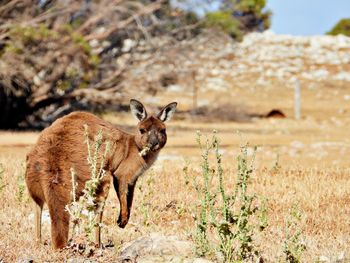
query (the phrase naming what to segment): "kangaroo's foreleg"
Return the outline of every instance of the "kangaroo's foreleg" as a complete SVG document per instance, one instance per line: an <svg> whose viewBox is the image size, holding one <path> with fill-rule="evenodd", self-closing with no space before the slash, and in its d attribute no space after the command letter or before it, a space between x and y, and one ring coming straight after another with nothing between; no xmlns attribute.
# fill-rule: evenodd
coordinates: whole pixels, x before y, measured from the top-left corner
<svg viewBox="0 0 350 263"><path fill-rule="evenodd" d="M118 199L119 197L120 207L120 212L119 217L116 223L120 226L118 227L124 228L128 222L130 215L130 211L129 209L131 206L133 194L133 188L135 187L132 187L131 194L129 194L129 187L127 183L123 180L119 180L118 178L114 177L113 181L114 187L117 193ZM129 203L128 201L129 198Z"/></svg>
<svg viewBox="0 0 350 263"><path fill-rule="evenodd" d="M133 198L134 194L135 184L129 184L128 187L127 198L127 202L128 216L128 220L130 217L132 204L133 202Z"/></svg>

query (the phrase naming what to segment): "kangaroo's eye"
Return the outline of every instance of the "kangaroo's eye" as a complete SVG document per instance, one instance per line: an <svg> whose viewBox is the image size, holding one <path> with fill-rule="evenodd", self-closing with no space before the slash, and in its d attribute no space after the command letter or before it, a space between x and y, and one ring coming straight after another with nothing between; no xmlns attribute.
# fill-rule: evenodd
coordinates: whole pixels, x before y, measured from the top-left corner
<svg viewBox="0 0 350 263"><path fill-rule="evenodd" d="M166 129L163 129L161 130L160 131L161 134L166 134Z"/></svg>
<svg viewBox="0 0 350 263"><path fill-rule="evenodd" d="M140 133L142 134L146 133L146 130L144 129L139 129Z"/></svg>

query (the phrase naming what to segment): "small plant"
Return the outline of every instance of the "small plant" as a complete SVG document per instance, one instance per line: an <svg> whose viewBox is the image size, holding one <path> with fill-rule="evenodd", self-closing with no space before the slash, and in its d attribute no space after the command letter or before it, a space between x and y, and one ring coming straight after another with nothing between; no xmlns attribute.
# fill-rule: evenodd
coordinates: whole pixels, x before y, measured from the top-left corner
<svg viewBox="0 0 350 263"><path fill-rule="evenodd" d="M140 209L143 217L142 224L145 226L149 226L150 224L150 217L149 204L145 202L146 201L142 198L141 206Z"/></svg>
<svg viewBox="0 0 350 263"><path fill-rule="evenodd" d="M302 233L300 228L300 224L302 217L298 204L294 204L291 209L289 215L285 221L285 239L284 243L283 252L285 256L285 261L289 263L297 263L301 262L301 257L303 253L306 249L304 242L302 242Z"/></svg>
<svg viewBox="0 0 350 263"><path fill-rule="evenodd" d="M24 200L25 188L25 178L23 173L19 173L17 176L17 185L16 198L18 202L22 202Z"/></svg>
<svg viewBox="0 0 350 263"><path fill-rule="evenodd" d="M85 187L83 191L83 195L78 199L76 197L77 182L75 169L71 167L72 185L72 203L66 206L66 209L72 218L73 222L73 234L87 239L91 244L93 241L93 231L98 225L98 217L104 206L104 200L98 202L96 199L96 192L102 179L105 175L105 170L103 169L107 155L109 151L109 141L103 141L103 134L101 129L95 137L93 145L92 147L89 138L87 125L84 126L85 131L84 135L87 148L87 161L90 166L91 178L85 183ZM105 146L103 154L101 154L103 144Z"/></svg>
<svg viewBox="0 0 350 263"><path fill-rule="evenodd" d="M267 227L267 211L265 202L262 208L254 204L258 201L256 196L249 194L248 188L250 179L253 172L253 168L254 156L250 162L248 159L248 145L241 146L241 152L237 159L238 163L238 170L234 189L230 194L227 190L224 180L224 171L222 167L222 156L220 152L219 141L215 132L211 141L208 138L203 145L200 132L197 135L197 141L202 152L202 184L194 184L200 199L198 215L195 219L196 221L196 231L194 237L196 244L196 252L201 256L207 256L216 251L222 254L226 262L236 262L254 258L260 253L255 246L253 240L254 230L257 228L253 222L254 217L258 217L258 213L260 210L260 224L258 229L263 230ZM209 160L212 152L214 152L216 167L212 168Z"/></svg>
<svg viewBox="0 0 350 263"><path fill-rule="evenodd" d="M268 212L267 203L267 199L264 199L261 204L260 210L259 221L259 227L260 231L261 231L265 230L268 226Z"/></svg>
<svg viewBox="0 0 350 263"><path fill-rule="evenodd" d="M31 26L27 26L13 25L10 30L9 34L11 38L20 39L23 43L23 44L27 45L36 43L40 41L47 40L51 38L57 39L58 37L58 33L50 29L44 24L38 24L40 25L35 27Z"/></svg>
<svg viewBox="0 0 350 263"><path fill-rule="evenodd" d="M140 208L143 218L141 223L145 226L149 226L151 223L150 217L151 218L152 209L151 205L152 201L151 200L154 195L154 193L152 189L154 189L154 173L152 172L146 177L141 178L146 181L142 181L145 182L146 186L145 187L144 183L140 183L138 187L141 193L142 192L143 194L141 200L141 204Z"/></svg>
<svg viewBox="0 0 350 263"><path fill-rule="evenodd" d="M275 161L271 169L272 174L273 173L278 173L276 172L280 171L281 167L280 162L280 157L278 152L276 155L276 157Z"/></svg>

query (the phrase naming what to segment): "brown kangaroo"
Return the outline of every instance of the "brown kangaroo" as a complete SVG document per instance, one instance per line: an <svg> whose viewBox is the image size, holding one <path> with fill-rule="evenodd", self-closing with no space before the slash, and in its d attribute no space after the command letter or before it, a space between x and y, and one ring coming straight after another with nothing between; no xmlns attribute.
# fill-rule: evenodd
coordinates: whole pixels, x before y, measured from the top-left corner
<svg viewBox="0 0 350 263"><path fill-rule="evenodd" d="M96 195L98 201L105 200L108 194L109 187L112 179L120 204L120 213L117 222L120 227L124 228L128 222L133 199L134 187L139 176L154 163L160 151L166 143L167 139L165 122L171 118L176 109L177 103L173 102L164 107L157 115L148 116L145 107L139 101L132 99L130 103L131 112L139 121L135 135L129 134L115 127L108 122L103 120L92 114L84 112L74 112L57 120L42 132L36 144L27 157L26 182L29 192L36 205L35 212L35 220L37 241L41 242L41 216L43 204L47 202L51 220L51 234L52 244L55 249L63 248L67 245L69 229L69 215L65 208L71 201L71 178L70 169L75 168L78 186L76 192L77 198L82 195L86 180L90 180L90 167L87 161L87 147L84 141L84 125L88 125L89 135L92 140L97 132L102 129L104 140L110 141L110 150L105 162L104 169L106 173L99 186ZM96 243L100 246L100 227L96 228ZM100 222L102 218L102 212L99 217Z"/></svg>

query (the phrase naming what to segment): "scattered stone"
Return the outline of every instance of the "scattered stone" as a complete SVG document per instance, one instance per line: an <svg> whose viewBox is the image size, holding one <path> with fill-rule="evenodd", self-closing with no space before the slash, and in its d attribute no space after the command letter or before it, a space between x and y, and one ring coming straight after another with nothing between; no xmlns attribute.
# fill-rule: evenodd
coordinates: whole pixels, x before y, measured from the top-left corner
<svg viewBox="0 0 350 263"><path fill-rule="evenodd" d="M194 244L188 241L183 241L174 236L164 236L158 233L154 233L137 239L124 245L122 249L120 254L120 258L122 262L136 262L136 258L138 263L155 262L181 262L187 258L194 258L193 249L194 251Z"/></svg>
<svg viewBox="0 0 350 263"><path fill-rule="evenodd" d="M25 257L20 259L16 262L19 263L32 263L35 261L30 257Z"/></svg>
<svg viewBox="0 0 350 263"><path fill-rule="evenodd" d="M98 261L93 260L89 259L79 258L71 258L67 260L66 263L97 263Z"/></svg>
<svg viewBox="0 0 350 263"><path fill-rule="evenodd" d="M211 263L214 262L203 258L197 258L193 260L193 263Z"/></svg>

